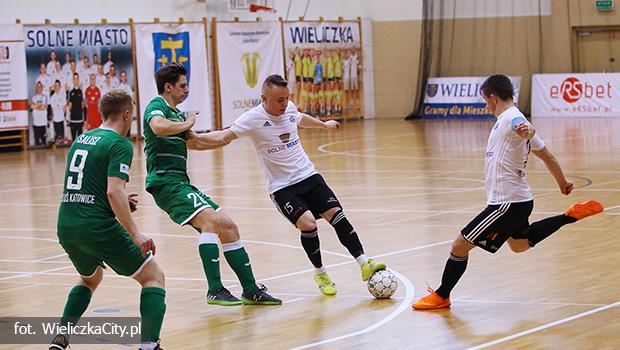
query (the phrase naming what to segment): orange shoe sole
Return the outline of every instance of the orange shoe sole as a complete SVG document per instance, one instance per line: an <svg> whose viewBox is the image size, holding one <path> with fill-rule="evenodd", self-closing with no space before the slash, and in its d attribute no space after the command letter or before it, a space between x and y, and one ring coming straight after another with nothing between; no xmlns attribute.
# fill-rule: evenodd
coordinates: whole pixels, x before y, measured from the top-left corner
<svg viewBox="0 0 620 350"><path fill-rule="evenodd" d="M593 215L603 212L604 208L602 204L595 200L590 200L583 203L577 203L570 206L566 213L566 215L574 218L580 220Z"/></svg>

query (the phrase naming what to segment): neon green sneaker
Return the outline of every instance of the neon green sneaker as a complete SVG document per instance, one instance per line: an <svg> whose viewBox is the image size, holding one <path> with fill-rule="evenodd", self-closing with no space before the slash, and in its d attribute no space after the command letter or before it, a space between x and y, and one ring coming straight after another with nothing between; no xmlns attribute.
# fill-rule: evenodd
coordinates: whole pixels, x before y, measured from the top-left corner
<svg viewBox="0 0 620 350"><path fill-rule="evenodd" d="M319 274L314 274L313 278L317 284L322 294L327 295L335 295L337 292L335 285L327 273L328 272L324 272Z"/></svg>
<svg viewBox="0 0 620 350"><path fill-rule="evenodd" d="M362 277L363 281L366 281L377 271L386 269L386 265L383 263L375 260L371 258L369 258L361 267Z"/></svg>

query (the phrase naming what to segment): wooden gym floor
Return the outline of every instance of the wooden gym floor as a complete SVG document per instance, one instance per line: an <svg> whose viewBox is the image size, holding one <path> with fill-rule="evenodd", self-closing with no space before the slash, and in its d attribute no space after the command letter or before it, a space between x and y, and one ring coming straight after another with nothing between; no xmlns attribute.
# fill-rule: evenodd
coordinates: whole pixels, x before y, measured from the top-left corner
<svg viewBox="0 0 620 350"><path fill-rule="evenodd" d="M452 295L453 309L431 312L413 312L409 305L425 293L426 283L437 288L453 237L484 207L483 154L492 121L422 121L382 120L344 123L340 132L309 130L302 132L303 146L344 205L346 213L360 235L368 254L382 259L399 276L399 289L392 300L374 300L368 293L356 265L324 220L319 225L324 261L339 290L336 297L322 297L313 282L311 266L299 244L299 232L278 213L267 195L262 173L250 140L239 140L219 151L191 152L189 160L192 182L212 196L237 223L250 255L256 278L286 302L280 307L208 307L205 298L206 283L197 251L196 232L174 225L144 190L145 156L137 143L129 190L140 194L141 205L135 216L139 229L155 238L158 248L157 260L167 276L167 310L162 337L165 349L285 349L290 348L361 349L457 349L470 348L585 349L612 349L620 347L620 271L618 267L620 205L620 118L536 119L532 121L577 188L568 198L562 195L542 162L530 156L528 179L536 196L532 221L564 211L571 203L596 198L605 204L607 212L566 227L530 251L516 255L505 245L495 256L477 249L471 254L468 269ZM77 275L55 239L57 208L61 193L67 149L0 154L0 316L58 316L62 311L67 294ZM85 316L138 316L138 284L108 271ZM223 279L237 295L240 288L227 264L222 264ZM95 346L74 344L73 349L126 349L138 346ZM46 346L0 345L0 349L40 349ZM109 314L93 312L117 307L119 312Z"/></svg>

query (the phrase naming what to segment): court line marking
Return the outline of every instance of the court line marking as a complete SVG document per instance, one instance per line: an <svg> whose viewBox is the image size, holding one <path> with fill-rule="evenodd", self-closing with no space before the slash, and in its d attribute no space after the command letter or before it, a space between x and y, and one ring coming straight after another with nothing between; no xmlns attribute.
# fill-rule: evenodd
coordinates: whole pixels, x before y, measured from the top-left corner
<svg viewBox="0 0 620 350"><path fill-rule="evenodd" d="M404 285L406 290L405 297L396 310L392 311L389 315L383 318L371 325L363 329L358 331L327 339L292 348L294 350L307 349L342 340L368 333L382 326L397 317L410 307L411 304L415 295L415 289L411 281L404 276L394 270L390 270Z"/></svg>
<svg viewBox="0 0 620 350"><path fill-rule="evenodd" d="M13 276L11 276L0 278L0 281L3 281L11 279L26 277L31 277L35 275L48 274L46 273L67 269L74 268L73 265L68 265L70 266L66 266L55 268L47 269L42 271L34 272L21 272L21 274L17 274Z"/></svg>
<svg viewBox="0 0 620 350"><path fill-rule="evenodd" d="M483 343L473 347L468 348L467 350L474 350L486 348L495 345L499 344L524 336L559 325L584 317L616 307L620 306L620 301L616 302L571 316L545 324L501 338L489 342Z"/></svg>

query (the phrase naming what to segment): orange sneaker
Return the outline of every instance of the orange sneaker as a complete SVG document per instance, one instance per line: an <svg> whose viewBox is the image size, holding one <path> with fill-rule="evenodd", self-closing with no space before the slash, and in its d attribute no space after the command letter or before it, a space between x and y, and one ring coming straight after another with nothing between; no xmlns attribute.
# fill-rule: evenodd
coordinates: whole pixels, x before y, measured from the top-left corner
<svg viewBox="0 0 620 350"><path fill-rule="evenodd" d="M451 304L449 297L445 299L440 296L431 288L427 286L427 289L430 294L420 299L415 303L411 306L415 310L429 310L445 308L450 308Z"/></svg>
<svg viewBox="0 0 620 350"><path fill-rule="evenodd" d="M580 220L585 218L602 212L604 209L603 205L599 202L595 200L589 200L583 203L577 203L570 206L566 212L565 215L575 218L575 219Z"/></svg>

